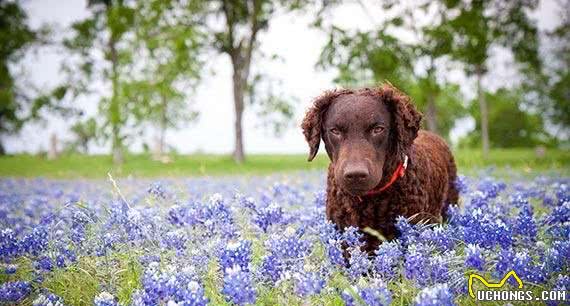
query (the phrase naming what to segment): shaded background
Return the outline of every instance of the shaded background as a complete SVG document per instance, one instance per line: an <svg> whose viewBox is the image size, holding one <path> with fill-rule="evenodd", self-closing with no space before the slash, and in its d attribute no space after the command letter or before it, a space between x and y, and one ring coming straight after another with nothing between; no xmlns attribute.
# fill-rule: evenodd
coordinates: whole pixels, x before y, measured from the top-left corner
<svg viewBox="0 0 570 306"><path fill-rule="evenodd" d="M561 120L551 113L568 113L568 60L552 65L567 46L568 3L564 1L515 1L506 6L499 1L482 2L483 17L476 19L478 1L307 1L209 1L124 1L2 1L2 7L17 6L22 17L2 29L16 41L26 35L13 30L16 24L34 35L3 59L13 80L14 96L1 102L6 105L16 105L13 125L3 129L0 138L7 153L99 153L107 154L117 146L124 152L149 152L159 156L168 153L198 153L235 154L232 61L222 45L228 30L223 5L237 12L236 35L248 38L249 23L258 4L262 13L257 16L261 23L254 45L247 83L246 98L243 125L244 153L305 153L307 148L298 125L311 100L324 90L340 86L361 86L390 81L414 97L418 106L426 115L424 124L448 139L457 148L481 148L481 138L477 78L466 52L477 58L477 50L484 48L482 66L487 69L481 78L482 93L489 108L490 144L492 148L519 147L546 147L568 149L568 115ZM116 146L109 127L112 116L105 102L114 98L108 46L109 33L116 33L120 57L117 87L117 104L122 106L121 143ZM166 101L172 98L162 151L158 144L162 124L157 117L157 93L165 93ZM430 126L427 101L430 90L437 92L434 97L436 127ZM158 55L153 58L147 51L161 47L168 51L187 53L186 58ZM175 47L182 28L194 45L181 51ZM458 40L477 40L482 31L488 42L479 42L456 49ZM85 31L86 20L99 22L92 38ZM87 76L80 68L86 62L100 71ZM555 84L562 93L562 102L551 102ZM178 80L165 86L154 79L167 79L170 74ZM102 43L85 47L80 41L88 38ZM436 59L430 77L427 53ZM152 70L161 62L170 62L168 69ZM88 84L89 89L74 86L82 82ZM496 34L497 29L515 28ZM178 91L163 89L170 84ZM459 37L467 32L472 38Z"/></svg>

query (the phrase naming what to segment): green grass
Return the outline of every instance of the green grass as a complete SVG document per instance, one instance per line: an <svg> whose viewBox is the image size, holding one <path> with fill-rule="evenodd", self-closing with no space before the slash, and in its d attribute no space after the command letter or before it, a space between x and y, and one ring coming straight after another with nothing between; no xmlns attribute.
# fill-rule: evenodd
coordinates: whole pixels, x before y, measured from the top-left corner
<svg viewBox="0 0 570 306"><path fill-rule="evenodd" d="M166 163L152 160L148 155L143 154L126 156L126 162L120 167L113 166L111 157L106 155L64 155L55 160L49 160L40 156L20 154L0 157L0 176L19 177L29 177L74 178L80 177L89 178L105 178L108 171L117 177L133 176L138 177L221 175L259 175L277 172L305 170L325 169L328 162L327 154L321 154L312 162L307 162L305 154L281 155L249 155L245 163L241 164L234 163L230 156L222 155L171 155L172 162ZM454 153L460 173L468 173L482 168L494 166L503 169L512 169L530 173L548 170L565 173L570 173L570 155L569 151L553 150L548 150L545 157L536 157L532 149L493 150L487 159L483 159L480 150L459 150Z"/></svg>

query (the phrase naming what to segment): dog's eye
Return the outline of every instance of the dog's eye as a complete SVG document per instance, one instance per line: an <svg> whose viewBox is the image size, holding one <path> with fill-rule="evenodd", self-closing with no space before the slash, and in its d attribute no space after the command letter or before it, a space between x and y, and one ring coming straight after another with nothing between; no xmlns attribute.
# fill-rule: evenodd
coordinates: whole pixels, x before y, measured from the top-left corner
<svg viewBox="0 0 570 306"><path fill-rule="evenodd" d="M332 128L331 130L330 128L330 133L331 133L336 136L338 136L342 133L341 132L338 128Z"/></svg>
<svg viewBox="0 0 570 306"><path fill-rule="evenodd" d="M376 134L380 134L386 129L382 126L378 125L376 126L372 129L372 133Z"/></svg>

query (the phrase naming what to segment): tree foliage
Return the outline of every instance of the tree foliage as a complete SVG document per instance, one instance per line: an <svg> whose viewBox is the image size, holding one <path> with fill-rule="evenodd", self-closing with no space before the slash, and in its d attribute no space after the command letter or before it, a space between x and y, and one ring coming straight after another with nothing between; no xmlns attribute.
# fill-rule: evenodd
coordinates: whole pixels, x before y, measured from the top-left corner
<svg viewBox="0 0 570 306"><path fill-rule="evenodd" d="M350 31L334 25L319 24L327 33L328 39L319 59L318 67L335 69L338 73L335 81L345 86L356 86L371 85L387 81L411 95L416 104L425 115L427 128L446 137L453 126L456 119L465 115L465 109L462 103L458 87L438 77L446 72L438 68L437 61L442 61L450 48L450 35L439 28L446 18L441 3L430 1L418 1L410 3L404 3L393 1L382 1L382 7L388 17L384 20L374 20L380 23L375 29L368 31ZM402 32L409 34L414 38L406 41L401 37Z"/></svg>
<svg viewBox="0 0 570 306"><path fill-rule="evenodd" d="M29 94L17 86L16 77L10 66L15 64L19 61L26 50L31 45L37 40L38 34L27 25L27 15L20 6L18 2L10 2L1 0L0 3L0 104L0 136L7 134L13 134L19 131L26 120L27 115L23 105L29 104L32 99ZM4 154L4 148L0 140L0 154Z"/></svg>
<svg viewBox="0 0 570 306"><path fill-rule="evenodd" d="M491 146L499 148L526 147L540 145L553 145L557 142L544 130L542 117L537 113L532 113L524 109L522 101L524 93L521 89L508 89L502 88L494 93L485 92L486 99L489 103L489 132ZM476 126L474 131L469 134L466 138L461 140L461 145L474 146L480 144L480 135L481 131L480 120L480 113L476 103L473 103L470 109L470 113L476 121Z"/></svg>
<svg viewBox="0 0 570 306"><path fill-rule="evenodd" d="M241 1L217 0L208 2L204 9L207 18L211 17L220 22L221 26L217 25L207 25L205 30L212 39L211 43L219 53L228 55L230 59L233 73L232 77L235 120L234 124L235 136L235 146L233 154L234 160L238 162L243 162L245 158L242 121L247 101L252 105L260 106L258 115L272 114L272 120L277 123L274 130L279 131L279 124L290 119L293 113L288 101L277 96L272 92L258 90L265 75L261 73L252 73L253 56L259 56L259 34L269 28L271 20L280 14L295 11L313 6L323 6L328 1L306 1L296 0L292 1L278 0L249 0ZM270 85L264 89L271 89Z"/></svg>

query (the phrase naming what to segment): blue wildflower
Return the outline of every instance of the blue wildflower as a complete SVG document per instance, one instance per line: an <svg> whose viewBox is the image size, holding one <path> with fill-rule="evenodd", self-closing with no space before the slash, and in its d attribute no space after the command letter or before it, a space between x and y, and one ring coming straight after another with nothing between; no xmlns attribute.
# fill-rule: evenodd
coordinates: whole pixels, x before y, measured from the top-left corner
<svg viewBox="0 0 570 306"><path fill-rule="evenodd" d="M94 306L118 306L118 303L116 298L111 294L107 292L101 292L95 297L94 302L93 301Z"/></svg>
<svg viewBox="0 0 570 306"><path fill-rule="evenodd" d="M31 284L25 281L16 281L14 282L6 282L0 285L0 302L9 304L11 302L15 303L20 301L26 297L31 293L32 289Z"/></svg>
<svg viewBox="0 0 570 306"><path fill-rule="evenodd" d="M367 274L372 265L372 263L367 253L358 249L352 249L350 252L349 266L348 271L349 276L353 279L357 279L363 275Z"/></svg>
<svg viewBox="0 0 570 306"><path fill-rule="evenodd" d="M439 284L432 287L425 288L420 292L419 292L414 301L414 305L419 306L451 306L455 305L454 298L447 285L448 284Z"/></svg>
<svg viewBox="0 0 570 306"><path fill-rule="evenodd" d="M18 240L17 240L14 232L11 228L7 228L0 231L0 259L5 258L15 257L19 252Z"/></svg>
<svg viewBox="0 0 570 306"><path fill-rule="evenodd" d="M64 305L63 300L62 298L54 294L47 292L43 292L45 293L40 293L34 300L32 304L34 306L62 306Z"/></svg>
<svg viewBox="0 0 570 306"><path fill-rule="evenodd" d="M470 268L474 268L482 272L485 264L485 259L483 255L483 251L478 245L468 244L465 248L465 263L466 267Z"/></svg>
<svg viewBox="0 0 570 306"><path fill-rule="evenodd" d="M221 291L228 302L239 305L252 304L256 302L256 291L252 283L250 274L246 271L242 271L240 267L237 265L232 268L226 268L225 273L223 287Z"/></svg>
<svg viewBox="0 0 570 306"><path fill-rule="evenodd" d="M375 252L375 256L373 261L374 272L383 278L389 280L395 278L398 272L402 262L403 257L403 253L398 242L393 241L391 242L383 242Z"/></svg>
<svg viewBox="0 0 570 306"><path fill-rule="evenodd" d="M223 271L236 265L240 267L242 271L249 271L249 267L252 253L251 246L252 245L251 241L245 240L238 240L240 241L231 242L227 244L225 248L222 252L220 256L220 265Z"/></svg>
<svg viewBox="0 0 570 306"><path fill-rule="evenodd" d="M390 291L386 287L385 283L379 280L375 280L370 284L365 287L361 288L354 286L346 289L341 293L341 297L345 303L346 306L350 306L361 305L360 300L362 300L365 305L376 306L389 306L392 300L392 295Z"/></svg>
<svg viewBox="0 0 570 306"><path fill-rule="evenodd" d="M263 231L266 232L270 226L274 224L278 224L282 221L283 217L283 212L282 208L274 204L269 205L269 206L259 209L253 219L254 223Z"/></svg>
<svg viewBox="0 0 570 306"><path fill-rule="evenodd" d="M305 272L307 273L297 274L296 276L296 280L295 293L300 296L305 297L313 295L319 294L325 285L325 280L316 273L312 272Z"/></svg>
<svg viewBox="0 0 570 306"><path fill-rule="evenodd" d="M166 192L162 184L163 183L155 182L147 189L147 192L157 198L165 199L166 197Z"/></svg>

